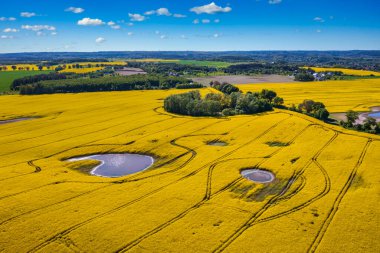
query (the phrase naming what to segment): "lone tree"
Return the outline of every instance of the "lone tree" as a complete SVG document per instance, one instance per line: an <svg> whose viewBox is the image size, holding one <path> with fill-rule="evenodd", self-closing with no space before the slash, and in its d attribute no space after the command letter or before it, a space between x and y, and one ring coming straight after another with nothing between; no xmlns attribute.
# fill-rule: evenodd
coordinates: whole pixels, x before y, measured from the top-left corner
<svg viewBox="0 0 380 253"><path fill-rule="evenodd" d="M346 114L347 122L350 127L352 127L355 122L359 119L359 113L351 110L349 110Z"/></svg>

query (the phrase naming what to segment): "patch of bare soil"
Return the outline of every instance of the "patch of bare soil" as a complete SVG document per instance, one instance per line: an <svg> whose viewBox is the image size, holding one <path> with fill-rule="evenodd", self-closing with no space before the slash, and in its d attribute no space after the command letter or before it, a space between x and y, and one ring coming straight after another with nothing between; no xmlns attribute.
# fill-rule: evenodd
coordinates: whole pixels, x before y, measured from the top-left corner
<svg viewBox="0 0 380 253"><path fill-rule="evenodd" d="M116 73L120 74L118 75L127 76L139 74L145 74L147 73L143 70L139 68L126 68L126 67L120 70L117 70Z"/></svg>
<svg viewBox="0 0 380 253"><path fill-rule="evenodd" d="M225 82L233 84L244 84L265 83L288 83L295 82L294 77L279 75L258 75L254 76L242 75L231 75L229 76L216 76L200 77L190 78L194 81L203 84L201 85L209 86L210 82L213 81Z"/></svg>

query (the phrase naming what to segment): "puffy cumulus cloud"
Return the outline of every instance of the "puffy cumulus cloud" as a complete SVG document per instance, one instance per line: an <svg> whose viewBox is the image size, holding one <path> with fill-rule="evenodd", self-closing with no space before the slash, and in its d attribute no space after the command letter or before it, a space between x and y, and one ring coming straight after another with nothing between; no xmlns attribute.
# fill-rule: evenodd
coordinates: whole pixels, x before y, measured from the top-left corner
<svg viewBox="0 0 380 253"><path fill-rule="evenodd" d="M99 19L84 18L83 19L78 21L77 24L83 26L98 26L106 24L101 20Z"/></svg>
<svg viewBox="0 0 380 253"><path fill-rule="evenodd" d="M0 21L15 21L16 19L17 18L11 17L0 17Z"/></svg>
<svg viewBox="0 0 380 253"><path fill-rule="evenodd" d="M18 32L20 31L14 28L6 28L2 31L5 33L13 33Z"/></svg>
<svg viewBox="0 0 380 253"><path fill-rule="evenodd" d="M22 17L30 18L36 16L36 13L32 12L21 12L20 15Z"/></svg>
<svg viewBox="0 0 380 253"><path fill-rule="evenodd" d="M13 39L14 37L13 36L5 35L1 35L0 38L3 39Z"/></svg>
<svg viewBox="0 0 380 253"><path fill-rule="evenodd" d="M207 5L199 6L191 8L190 11L193 12L197 14L211 14L222 13L226 13L232 11L232 8L228 6L226 7L222 7L215 4L215 2L213 2Z"/></svg>
<svg viewBox="0 0 380 253"><path fill-rule="evenodd" d="M67 12L71 12L77 14L83 13L85 10L83 8L77 7L70 7L64 10Z"/></svg>
<svg viewBox="0 0 380 253"><path fill-rule="evenodd" d="M57 29L53 26L45 25L22 25L22 27L21 28L25 30L29 30L37 32L40 31L45 30L50 31L54 31Z"/></svg>
<svg viewBox="0 0 380 253"><path fill-rule="evenodd" d="M146 18L146 17L140 14L136 14L130 13L128 15L131 21L135 21L140 22L144 21Z"/></svg>
<svg viewBox="0 0 380 253"><path fill-rule="evenodd" d="M281 0L269 0L268 3L271 4L279 4L283 1Z"/></svg>
<svg viewBox="0 0 380 253"><path fill-rule="evenodd" d="M203 19L202 22L203 24L207 24L211 22L209 19Z"/></svg>
<svg viewBox="0 0 380 253"><path fill-rule="evenodd" d="M106 39L102 37L97 37L99 38L96 38L95 42L99 44L103 43L107 40Z"/></svg>

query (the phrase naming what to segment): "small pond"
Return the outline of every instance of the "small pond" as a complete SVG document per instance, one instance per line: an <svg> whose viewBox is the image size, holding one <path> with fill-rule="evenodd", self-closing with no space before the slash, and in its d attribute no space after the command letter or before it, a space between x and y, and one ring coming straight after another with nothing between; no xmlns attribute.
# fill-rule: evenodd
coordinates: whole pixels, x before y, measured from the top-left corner
<svg viewBox="0 0 380 253"><path fill-rule="evenodd" d="M221 141L210 141L212 142L207 142L207 145L212 146L225 146L229 145L225 142Z"/></svg>
<svg viewBox="0 0 380 253"><path fill-rule="evenodd" d="M275 178L275 177L271 172L263 170L257 169L247 169L242 171L241 170L241 175L245 178L254 182L261 183L268 183L272 182Z"/></svg>
<svg viewBox="0 0 380 253"><path fill-rule="evenodd" d="M101 154L97 155L86 156L68 159L68 161L92 160L96 160L102 162L92 170L91 173L93 175L105 177L119 177L127 175L136 173L144 170L148 168L153 165L154 161L153 157L144 155L134 154Z"/></svg>
<svg viewBox="0 0 380 253"><path fill-rule="evenodd" d="M380 119L380 111L378 112L369 113L368 116L372 117L376 119Z"/></svg>

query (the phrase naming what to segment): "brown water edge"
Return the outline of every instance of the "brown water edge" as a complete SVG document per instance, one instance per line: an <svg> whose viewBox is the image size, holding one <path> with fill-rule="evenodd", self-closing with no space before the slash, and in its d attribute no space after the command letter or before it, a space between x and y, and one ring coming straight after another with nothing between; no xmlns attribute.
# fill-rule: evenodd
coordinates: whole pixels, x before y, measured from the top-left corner
<svg viewBox="0 0 380 253"><path fill-rule="evenodd" d="M241 171L241 175L245 178L254 182L259 183L268 183L272 182L275 178L274 174L270 172L265 170L255 169L247 169Z"/></svg>
<svg viewBox="0 0 380 253"><path fill-rule="evenodd" d="M370 117L375 118L377 122L380 122L380 106L376 106L374 107L370 107L370 111L365 112L361 112L359 115L359 119L354 123L358 124L363 124L365 119L368 117ZM331 113L330 116L333 120L334 119L338 121L342 121L341 120L345 121L347 120L345 114L347 113L343 112L340 112L342 113Z"/></svg>
<svg viewBox="0 0 380 253"><path fill-rule="evenodd" d="M0 120L0 125L4 124L13 123L17 122L22 121L28 120L35 119L35 117L21 117L23 118L18 118L6 120Z"/></svg>
<svg viewBox="0 0 380 253"><path fill-rule="evenodd" d="M123 154L102 154L78 157L69 159L67 161L71 162L87 160L95 160L100 162L100 164L94 167L89 173L96 176L113 178L133 174L147 169L153 165L154 161L153 157L145 155L125 153Z"/></svg>

